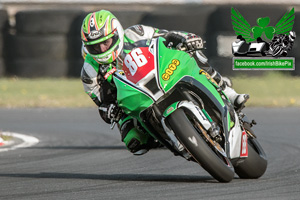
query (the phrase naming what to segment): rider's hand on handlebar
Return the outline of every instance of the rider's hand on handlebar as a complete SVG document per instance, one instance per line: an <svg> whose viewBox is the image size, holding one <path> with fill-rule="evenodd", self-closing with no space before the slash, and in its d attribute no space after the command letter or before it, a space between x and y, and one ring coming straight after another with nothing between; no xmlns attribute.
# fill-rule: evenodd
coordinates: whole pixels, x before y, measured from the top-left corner
<svg viewBox="0 0 300 200"><path fill-rule="evenodd" d="M107 113L107 118L110 119L114 119L116 118L118 114L120 109L117 105L113 104L109 104L107 107L107 111L106 115Z"/></svg>
<svg viewBox="0 0 300 200"><path fill-rule="evenodd" d="M203 41L201 37L195 34L191 33L186 34L186 33L174 31L169 31L165 36L166 41L166 45L170 46L170 44L177 49L185 51L192 52L203 48Z"/></svg>
<svg viewBox="0 0 300 200"><path fill-rule="evenodd" d="M114 121L114 122L118 122L122 116L123 112L121 108L117 107L119 106L115 104L111 104L107 105L104 105L100 107L99 108L100 111L104 112L103 114L105 115L105 119L106 119L111 122Z"/></svg>
<svg viewBox="0 0 300 200"><path fill-rule="evenodd" d="M174 47L174 48L181 44L183 44L184 41L185 43L185 34L180 32L175 31L171 31L167 33L164 37L166 40L165 45L166 43L166 46L170 47Z"/></svg>
<svg viewBox="0 0 300 200"><path fill-rule="evenodd" d="M195 34L191 33L190 32L187 36L186 34L186 39L183 44L191 51L201 49L203 48L203 41L201 37Z"/></svg>

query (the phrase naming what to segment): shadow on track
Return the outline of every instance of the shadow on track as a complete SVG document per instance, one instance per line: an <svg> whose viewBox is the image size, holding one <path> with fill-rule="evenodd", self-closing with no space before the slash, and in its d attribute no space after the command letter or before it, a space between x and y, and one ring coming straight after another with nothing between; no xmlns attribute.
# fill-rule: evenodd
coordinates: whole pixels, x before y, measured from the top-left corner
<svg viewBox="0 0 300 200"><path fill-rule="evenodd" d="M126 147L124 146L33 146L26 149L52 149L56 150L63 149L70 149L87 150L106 150L104 149L111 150L126 150Z"/></svg>
<svg viewBox="0 0 300 200"><path fill-rule="evenodd" d="M211 177L209 176L202 176L180 175L173 175L151 174L87 174L65 173L49 173L23 174L19 174L15 173L17 174L0 174L0 177L24 178L53 179L82 179L101 180L124 181L131 181L154 182L204 182L217 183L217 181Z"/></svg>
<svg viewBox="0 0 300 200"><path fill-rule="evenodd" d="M84 150L127 150L125 146L125 145L123 146L34 146L26 148L27 149L46 149L57 150L64 149L69 150L67 149ZM161 150L167 150L167 148L165 147L158 147L156 148L149 149L152 151Z"/></svg>

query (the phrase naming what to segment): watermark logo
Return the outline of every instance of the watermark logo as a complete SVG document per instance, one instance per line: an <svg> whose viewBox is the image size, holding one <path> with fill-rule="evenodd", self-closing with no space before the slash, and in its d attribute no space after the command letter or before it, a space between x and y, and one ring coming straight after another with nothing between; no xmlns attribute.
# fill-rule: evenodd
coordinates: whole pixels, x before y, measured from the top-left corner
<svg viewBox="0 0 300 200"><path fill-rule="evenodd" d="M294 13L294 8L293 8L288 12L278 21L274 27L272 26L268 26L270 22L270 18L268 17L261 17L256 20L257 22L257 26L251 26L243 16L236 9L232 8L231 13L232 25L236 35L238 36L241 35L246 41L247 42L252 42L256 40L260 37L265 40L267 39L272 40L274 36L274 35L283 34L288 35L290 31L292 31L294 23L295 16Z"/></svg>
<svg viewBox="0 0 300 200"><path fill-rule="evenodd" d="M270 26L271 21L269 17L260 17L256 19L257 25L251 26L237 9L231 8L231 12L232 26L234 31L237 36L238 41L234 41L232 44L232 52L235 57L233 59L233 69L238 70L243 69L247 70L252 69L258 69L295 70L295 58L286 57L293 47L296 38L296 34L293 30L295 17L294 12L294 8L284 14L284 16L277 22L275 26ZM284 59L280 58L284 56Z"/></svg>
<svg viewBox="0 0 300 200"><path fill-rule="evenodd" d="M268 57L260 58L240 57L234 57L233 60L233 69L236 70L294 70L295 68L295 58L291 57L284 57L274 58Z"/></svg>

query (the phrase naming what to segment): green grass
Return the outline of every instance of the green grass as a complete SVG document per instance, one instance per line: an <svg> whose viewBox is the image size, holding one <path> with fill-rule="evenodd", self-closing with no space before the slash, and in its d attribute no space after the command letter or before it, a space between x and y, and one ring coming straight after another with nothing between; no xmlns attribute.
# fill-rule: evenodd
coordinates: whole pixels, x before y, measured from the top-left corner
<svg viewBox="0 0 300 200"><path fill-rule="evenodd" d="M12 78L5 78L0 80L0 107L5 107L9 108L18 107L89 107L95 105L92 101L84 91L83 86L80 79L53 79L49 78L45 79L34 79Z"/></svg>
<svg viewBox="0 0 300 200"><path fill-rule="evenodd" d="M8 141L13 139L14 138L10 135L3 134L1 130L0 132L0 139L5 140L3 141Z"/></svg>
<svg viewBox="0 0 300 200"><path fill-rule="evenodd" d="M2 78L0 81L0 107L10 108L19 107L90 107L95 106L91 99L85 93L80 79L61 79L63 78L56 79L52 78L40 79L8 78ZM299 108L300 104L300 78L280 74L282 73L271 72L264 76L258 77L233 77L232 80L236 91L240 93L246 93L250 94L250 99L246 106L284 107L294 106Z"/></svg>
<svg viewBox="0 0 300 200"><path fill-rule="evenodd" d="M279 72L270 72L265 75L260 77L236 77L232 78L233 84L233 88L235 88L237 92L242 93L246 93L250 94L250 98L246 106L253 106L276 107L300 107L300 77L288 76Z"/></svg>

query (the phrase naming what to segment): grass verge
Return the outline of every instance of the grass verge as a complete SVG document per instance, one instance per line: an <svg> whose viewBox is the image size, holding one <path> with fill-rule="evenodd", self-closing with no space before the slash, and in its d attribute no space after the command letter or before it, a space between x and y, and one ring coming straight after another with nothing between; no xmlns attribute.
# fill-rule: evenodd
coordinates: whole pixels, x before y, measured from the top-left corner
<svg viewBox="0 0 300 200"><path fill-rule="evenodd" d="M84 91L82 84L79 78L66 79L58 78L35 79L15 78L2 78L0 81L0 107L11 108L23 108L27 107L31 108L36 107L90 107L95 105ZM287 76L277 72L270 72L263 76L259 77L232 77L233 87L237 92L250 94L250 98L246 106L280 107L300 107L300 78L298 77Z"/></svg>
<svg viewBox="0 0 300 200"><path fill-rule="evenodd" d="M257 77L236 77L232 78L233 84L233 88L235 88L237 92L242 93L246 93L250 94L250 98L246 106L252 106L275 107L300 107L300 77L291 76L278 72L270 72L265 75L260 77L256 76Z"/></svg>
<svg viewBox="0 0 300 200"><path fill-rule="evenodd" d="M13 78L5 78L0 80L0 107L12 108L17 107L80 107L89 107L93 105L92 101L84 91L82 84L80 79L56 79L52 78L42 79L35 79Z"/></svg>

